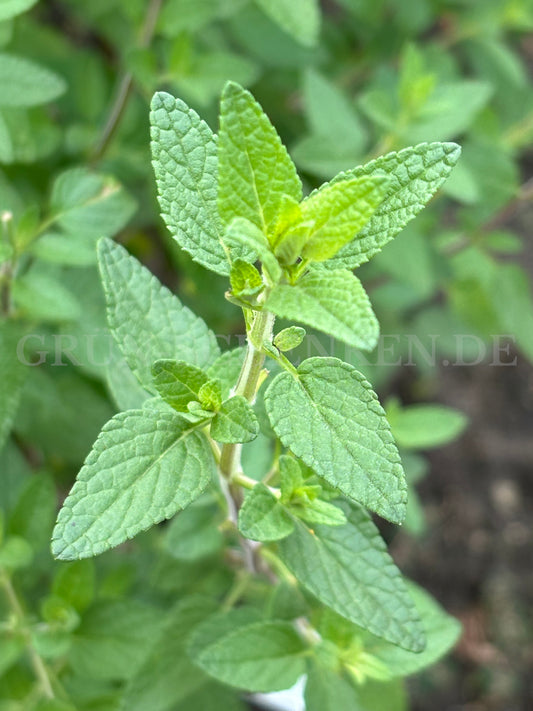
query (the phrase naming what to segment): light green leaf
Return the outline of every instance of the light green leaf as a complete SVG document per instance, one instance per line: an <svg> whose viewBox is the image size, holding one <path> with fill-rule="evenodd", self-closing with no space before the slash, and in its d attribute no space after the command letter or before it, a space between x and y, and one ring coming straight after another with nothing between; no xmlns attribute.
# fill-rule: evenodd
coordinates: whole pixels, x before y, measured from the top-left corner
<svg viewBox="0 0 533 711"><path fill-rule="evenodd" d="M8 322L0 322L0 376L2 380L2 396L0 400L0 450L2 450L8 435L17 410L26 374L26 370L17 356L17 346L24 333L15 326Z"/></svg>
<svg viewBox="0 0 533 711"><path fill-rule="evenodd" d="M446 654L457 641L461 631L461 625L456 619L446 614L429 594L411 582L408 586L409 593L416 606L425 629L427 643L425 648L422 652L416 653L410 652L395 645L391 645L377 638L365 638L364 643L365 650L384 663L392 677L403 677L416 673L433 664Z"/></svg>
<svg viewBox="0 0 533 711"><path fill-rule="evenodd" d="M305 329L295 326L286 328L276 334L272 343L281 351L286 352L298 347L302 342L305 337L306 333Z"/></svg>
<svg viewBox="0 0 533 711"><path fill-rule="evenodd" d="M216 139L208 125L182 101L164 92L158 92L153 97L150 114L153 162L163 219L172 235L180 245L193 259L209 269L224 275L229 274L229 260L220 239L223 231L218 214L217 199L217 148Z"/></svg>
<svg viewBox="0 0 533 711"><path fill-rule="evenodd" d="M287 536L294 530L294 523L278 500L264 484L259 483L247 494L239 513L239 529L246 538L264 542L278 540Z"/></svg>
<svg viewBox="0 0 533 711"><path fill-rule="evenodd" d="M23 537L32 545L33 549L37 551L47 546L55 519L57 507L57 495L53 480L48 474L40 473L32 476L25 485L22 491L9 519L8 532L13 535Z"/></svg>
<svg viewBox="0 0 533 711"><path fill-rule="evenodd" d="M85 237L79 233L75 235L70 235L59 233L47 233L34 242L31 246L29 251L38 258L51 263L72 266L88 266L96 263L96 246L93 239Z"/></svg>
<svg viewBox="0 0 533 711"><path fill-rule="evenodd" d="M124 227L135 211L135 202L113 177L95 173L83 167L68 169L55 180L52 191L51 204L52 219L68 233L88 238L112 237Z"/></svg>
<svg viewBox="0 0 533 711"><path fill-rule="evenodd" d="M348 521L345 526L317 526L313 531L299 521L292 535L278 543L278 551L282 560L303 586L323 603L342 616L378 636L411 651L419 652L424 648L425 638L418 614L399 571L388 554L386 547L369 515L358 505L344 503L343 507Z"/></svg>
<svg viewBox="0 0 533 711"><path fill-rule="evenodd" d="M45 321L57 322L75 320L81 316L81 307L75 296L59 280L43 271L36 265L29 271L13 282L12 295L17 308L27 317Z"/></svg>
<svg viewBox="0 0 533 711"><path fill-rule="evenodd" d="M19 107L28 107L50 102L63 94L67 88L65 81L55 73L25 58L10 54L0 53L0 106Z"/></svg>
<svg viewBox="0 0 533 711"><path fill-rule="evenodd" d="M368 711L359 706L357 692L349 681L327 667L315 663L310 668L305 689L305 695L306 711L361 711Z"/></svg>
<svg viewBox="0 0 533 711"><path fill-rule="evenodd" d="M320 499L315 499L304 503L302 506L293 505L289 507L289 510L303 520L309 523L333 526L345 525L346 521L346 517L342 509L335 505Z"/></svg>
<svg viewBox="0 0 533 711"><path fill-rule="evenodd" d="M61 565L53 582L52 590L53 594L72 606L77 612L84 612L93 601L95 594L95 585L96 579L94 562L91 560L81 560L70 563Z"/></svg>
<svg viewBox="0 0 533 711"><path fill-rule="evenodd" d="M185 412L189 402L198 400L198 394L200 389L209 379L206 373L199 368L183 361L167 360L157 360L152 367L152 373L154 377L154 384L157 391L162 398L177 411Z"/></svg>
<svg viewBox="0 0 533 711"><path fill-rule="evenodd" d="M266 308L280 317L298 321L323 331L355 347L370 350L374 348L379 337L379 325L373 311L368 297L360 281L352 273L345 270L326 271L312 270L294 285L277 285L271 292L265 304Z"/></svg>
<svg viewBox="0 0 533 711"><path fill-rule="evenodd" d="M223 353L211 364L207 370L208 375L212 378L218 380L222 385L222 398L227 399L232 388L236 385L245 355L246 349L243 347L238 347Z"/></svg>
<svg viewBox="0 0 533 711"><path fill-rule="evenodd" d="M214 555L223 545L224 540L219 528L221 522L220 510L200 500L177 515L173 520L167 530L165 538L165 547L171 556L181 561L192 561Z"/></svg>
<svg viewBox="0 0 533 711"><path fill-rule="evenodd" d="M36 4L37 0L2 0L2 4L0 6L0 21L3 21L20 14L26 11Z"/></svg>
<svg viewBox="0 0 533 711"><path fill-rule="evenodd" d="M279 264L271 249L269 242L263 232L252 222L244 218L237 217L232 220L228 226L222 240L229 250L233 258L241 251L247 256L248 260L253 259L253 261L259 259L270 278L273 282L278 281L281 275L281 269Z"/></svg>
<svg viewBox="0 0 533 711"><path fill-rule="evenodd" d="M221 630L220 620L215 616L214 621L208 620L199 627L193 635L189 651L194 662L206 672L218 680L228 685L256 692L267 692L285 689L291 687L305 671L305 645L292 625L287 622L261 621L232 628L226 623Z"/></svg>
<svg viewBox="0 0 533 711"><path fill-rule="evenodd" d="M408 449L426 449L441 446L454 440L463 432L467 425L468 419L463 413L448 407L436 405L414 405L402 408L394 406L387 408L387 415L393 435L399 446Z"/></svg>
<svg viewBox="0 0 533 711"><path fill-rule="evenodd" d="M273 126L251 94L235 83L229 82L222 93L219 136L218 201L220 215L225 223L230 223L233 218L245 217L267 234L276 218L282 197L286 194L298 201L302 198L302 187L294 165Z"/></svg>
<svg viewBox="0 0 533 711"><path fill-rule="evenodd" d="M401 523L405 515L407 489L399 455L383 410L368 381L352 366L337 359L316 357L305 360L299 367L296 376L287 372L282 373L273 380L265 394L265 405L274 430L284 445L328 482L348 497L359 502L392 522Z"/></svg>
<svg viewBox="0 0 533 711"><path fill-rule="evenodd" d="M364 176L386 175L389 180L386 197L357 237L342 248L327 264L328 268L355 268L366 262L379 251L402 230L404 226L418 214L446 179L460 157L460 147L453 143L425 143L388 154L340 175L334 181L343 181Z"/></svg>
<svg viewBox="0 0 533 711"><path fill-rule="evenodd" d="M236 396L224 401L220 410L213 419L211 425L211 435L215 440L225 443L243 443L251 441L256 437L259 431L259 424L256 416L252 408L246 399L240 396Z"/></svg>
<svg viewBox="0 0 533 711"><path fill-rule="evenodd" d="M286 32L304 46L314 46L317 42L320 30L321 14L319 0L292 0L288 3L284 0L255 0L268 16Z"/></svg>
<svg viewBox="0 0 533 711"><path fill-rule="evenodd" d="M109 327L127 362L143 387L154 392L151 373L151 364L158 359L179 359L205 369L219 354L216 338L203 321L188 309L145 268L122 247L109 240L101 240L98 245L99 264L106 296Z"/></svg>
<svg viewBox="0 0 533 711"><path fill-rule="evenodd" d="M236 259L232 264L230 276L230 282L233 295L238 296L252 296L261 291L264 285L261 275L254 265L240 259Z"/></svg>
<svg viewBox="0 0 533 711"><path fill-rule="evenodd" d="M198 394L199 400L202 407L205 411L218 411L222 405L222 384L217 380L212 379L204 383L200 388Z"/></svg>
<svg viewBox="0 0 533 711"><path fill-rule="evenodd" d="M214 473L214 460L208 443L200 433L189 431L190 424L171 412L147 413L140 410L132 410L114 416L104 427L78 476L76 481L59 514L52 541L52 550L55 557L65 560L94 556L119 544L186 507L199 496L209 483Z"/></svg>

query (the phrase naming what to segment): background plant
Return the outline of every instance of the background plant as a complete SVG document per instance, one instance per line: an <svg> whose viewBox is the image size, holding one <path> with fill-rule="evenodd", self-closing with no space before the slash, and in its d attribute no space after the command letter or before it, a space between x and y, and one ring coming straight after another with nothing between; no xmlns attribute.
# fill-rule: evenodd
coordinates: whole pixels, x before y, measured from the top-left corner
<svg viewBox="0 0 533 711"><path fill-rule="evenodd" d="M95 588L98 601L76 603L78 618L59 624L42 605L62 587L53 579L67 574L46 553L58 495L67 490L102 425L115 412L120 385L108 380L118 368L107 368L109 341L95 260L95 238L117 234L168 283L177 284L181 298L202 315L217 333L238 333L241 329L234 306L211 295L227 288L177 250L159 220L149 162L147 108L153 90L164 87L200 110L215 129L216 98L227 78L251 87L275 123L304 177L306 191L336 173L382 153L421 140L461 139L464 158L445 190L394 243L358 272L369 291L383 333L416 333L422 340L438 332L438 356L454 360L454 333L513 333L526 357L529 353L531 306L520 238L508 229L508 217L530 194L528 183L520 178L520 165L531 139L531 92L527 69L532 10L528 2L446 2L372 3L344 2L328 6L319 23L306 6L307 24L276 13L267 16L259 3L164 3L38 2L8 2L1 18L2 51L0 157L5 167L0 185L2 212L2 304L10 319L2 322L3 390L0 431L7 441L2 452L2 501L7 536L27 539L34 551L32 564L13 575L24 614L24 624L42 644L61 636L64 646L43 654L53 670L74 664L68 645L83 644L85 616L107 603L126 609L132 599L149 602L143 566L147 559L154 570L150 586L166 604L202 576L191 568L212 570L203 556L194 566L162 552L158 534L98 561ZM428 434L409 401L431 398L436 378L422 357L419 372L405 406L389 402L387 409L409 479L418 480L427 466L418 451L456 436L464 421L446 409L438 432ZM21 646L8 644L1 692L14 708L38 702L39 692ZM395 368L364 367L354 353L354 362L377 387L394 391ZM38 368L22 368L12 353L21 336L38 333L26 342L25 355L48 361ZM104 703L114 704L110 681L128 674L102 661ZM92 564L79 563L72 570L87 577L82 587L91 590ZM424 519L416 506L408 515L416 530L423 530ZM81 688L75 692L78 705L98 706ZM27 545L19 560L29 565ZM169 261L177 267L176 283Z"/></svg>

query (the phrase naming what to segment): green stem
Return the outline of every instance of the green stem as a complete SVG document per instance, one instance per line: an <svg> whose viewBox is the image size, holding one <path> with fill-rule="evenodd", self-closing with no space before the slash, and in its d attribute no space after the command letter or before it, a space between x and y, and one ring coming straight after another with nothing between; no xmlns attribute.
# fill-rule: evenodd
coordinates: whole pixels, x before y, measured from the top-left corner
<svg viewBox="0 0 533 711"><path fill-rule="evenodd" d="M27 652L36 677L46 698L51 699L55 698L50 677L45 663L32 645L31 634L25 623L25 615L9 576L4 571L0 571L0 585L3 589L7 600L12 611L16 618L24 637Z"/></svg>

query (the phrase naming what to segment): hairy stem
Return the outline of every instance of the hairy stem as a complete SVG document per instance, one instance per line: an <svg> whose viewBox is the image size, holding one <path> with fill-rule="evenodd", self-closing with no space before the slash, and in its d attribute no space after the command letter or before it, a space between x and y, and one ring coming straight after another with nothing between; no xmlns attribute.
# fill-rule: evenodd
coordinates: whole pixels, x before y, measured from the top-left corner
<svg viewBox="0 0 533 711"><path fill-rule="evenodd" d="M123 116L133 88L133 74L128 71L123 73L119 81L118 88L115 98L102 133L91 158L92 163L98 162L105 154L111 142ZM151 0L148 6L140 37L139 46L142 49L149 46L153 37L158 17L161 10L163 0Z"/></svg>
<svg viewBox="0 0 533 711"><path fill-rule="evenodd" d="M41 687L44 696L49 699L54 699L55 696L48 670L44 662L33 646L30 633L25 624L25 615L9 576L4 571L0 570L0 586L4 589L5 596L21 630L24 637L27 652L35 675Z"/></svg>

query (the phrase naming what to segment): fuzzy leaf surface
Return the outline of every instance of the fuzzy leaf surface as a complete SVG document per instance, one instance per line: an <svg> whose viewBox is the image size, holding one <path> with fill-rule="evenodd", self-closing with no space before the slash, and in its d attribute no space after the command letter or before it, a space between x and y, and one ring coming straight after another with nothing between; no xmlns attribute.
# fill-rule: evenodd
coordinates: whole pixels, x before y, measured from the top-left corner
<svg viewBox="0 0 533 711"><path fill-rule="evenodd" d="M419 652L424 648L425 640L418 613L411 599L402 577L387 551L386 547L370 517L360 506L345 503L343 507L348 522L343 526L317 526L312 530L299 521L292 535L278 543L278 552L282 560L303 586L323 603L342 616L378 636L411 651Z"/></svg>
<svg viewBox="0 0 533 711"><path fill-rule="evenodd" d="M461 149L456 143L424 143L382 156L364 165L336 177L333 182L343 181L373 175L386 175L389 180L386 196L368 222L355 239L348 243L328 262L327 267L353 269L366 262L379 251L402 230L404 226L418 214L444 182L459 159Z"/></svg>
<svg viewBox="0 0 533 711"><path fill-rule="evenodd" d="M256 437L259 431L259 424L256 416L252 408L246 399L240 396L235 396L223 402L221 408L212 420L211 429L211 434L214 439L220 442L227 443L243 443L251 441Z"/></svg>
<svg viewBox="0 0 533 711"><path fill-rule="evenodd" d="M152 367L155 387L160 396L177 411L182 412L187 411L187 404L192 401L198 400L198 393L200 389L208 380L208 376L199 368L183 361L165 360L157 360Z"/></svg>
<svg viewBox="0 0 533 711"><path fill-rule="evenodd" d="M239 512L239 529L244 536L253 540L265 542L278 540L287 536L294 530L294 524L291 518L277 499L264 484L258 483L247 495Z"/></svg>
<svg viewBox="0 0 533 711"><path fill-rule="evenodd" d="M98 247L99 264L106 296L108 325L129 366L145 389L154 392L151 370L152 362L161 359L180 359L203 369L218 357L219 351L215 336L207 327L203 320L196 316L186 307L144 267L121 246L109 240L100 240Z"/></svg>
<svg viewBox="0 0 533 711"><path fill-rule="evenodd" d="M229 262L224 248L220 240L223 230L218 214L217 199L217 147L216 138L207 124L190 108L182 101L162 91L153 96L150 115L153 162L163 220L174 238L194 259L208 269L224 275L229 274Z"/></svg>
<svg viewBox="0 0 533 711"><path fill-rule="evenodd" d="M23 57L5 53L0 53L0 106L15 107L31 107L49 102L57 98L65 92L67 88L66 82L59 76L50 70Z"/></svg>
<svg viewBox="0 0 533 711"><path fill-rule="evenodd" d="M312 270L294 285L277 285L271 292L266 302L266 308L280 317L298 321L329 334L355 347L370 350L375 347L379 334L379 325L371 307L370 301L359 279L347 270L338 270L332 271Z"/></svg>
<svg viewBox="0 0 533 711"><path fill-rule="evenodd" d="M407 488L399 455L383 410L368 381L354 367L335 358L317 358L306 359L299 367L296 376L286 372L280 374L273 380L265 394L265 404L273 428L284 445L319 475L349 498L362 504L392 522L401 523L405 515L407 496Z"/></svg>
<svg viewBox="0 0 533 711"><path fill-rule="evenodd" d="M214 472L214 459L206 439L199 433L190 431L190 424L174 413L133 410L117 414L104 427L78 475L77 479L59 514L53 535L52 550L55 557L65 560L94 556L131 538L154 524L170 517L196 499L208 485Z"/></svg>
<svg viewBox="0 0 533 711"><path fill-rule="evenodd" d="M302 198L302 186L294 165L274 128L260 106L250 93L237 84L229 82L222 93L218 153L219 160L218 173L218 199L221 218L226 223L230 223L233 218L242 217L249 220L266 233L276 218L282 197L286 194L298 201Z"/></svg>

